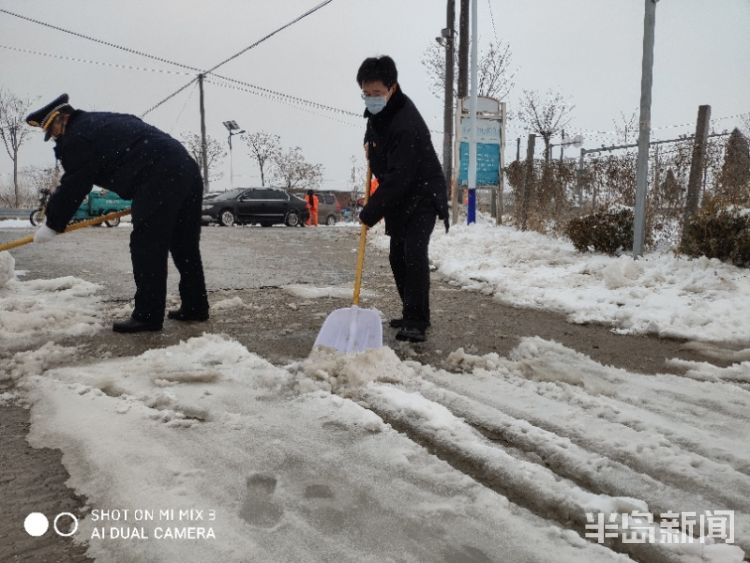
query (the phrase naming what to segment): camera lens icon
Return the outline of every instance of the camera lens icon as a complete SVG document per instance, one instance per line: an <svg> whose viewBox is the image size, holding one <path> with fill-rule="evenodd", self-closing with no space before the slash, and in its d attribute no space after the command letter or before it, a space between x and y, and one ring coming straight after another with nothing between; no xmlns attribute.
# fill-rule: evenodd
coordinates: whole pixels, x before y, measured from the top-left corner
<svg viewBox="0 0 750 563"><path fill-rule="evenodd" d="M58 536L65 537L69 537L75 534L78 529L78 520L76 516L69 512L61 512L54 517L53 524L53 529ZM43 514L39 512L32 512L24 519L24 529L31 537L41 537L48 531L50 523L47 517ZM66 531L60 528L70 521L73 525Z"/></svg>
<svg viewBox="0 0 750 563"><path fill-rule="evenodd" d="M49 527L49 522L47 518L44 514L37 512L32 512L24 519L24 529L31 537L39 537L45 534Z"/></svg>

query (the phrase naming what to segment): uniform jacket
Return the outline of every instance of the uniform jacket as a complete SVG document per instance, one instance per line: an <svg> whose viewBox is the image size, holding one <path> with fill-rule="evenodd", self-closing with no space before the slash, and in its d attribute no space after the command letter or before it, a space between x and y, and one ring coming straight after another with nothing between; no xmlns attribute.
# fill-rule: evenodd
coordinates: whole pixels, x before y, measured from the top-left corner
<svg viewBox="0 0 750 563"><path fill-rule="evenodd" d="M88 112L77 110L71 114L64 133L56 140L55 155L60 160L65 172L48 202L46 225L61 233L94 184L113 191L125 199L134 199L137 189L165 159L178 156L181 161L187 153L180 143L167 134L132 115L102 112Z"/></svg>
<svg viewBox="0 0 750 563"><path fill-rule="evenodd" d="M365 138L371 170L378 180L379 186L361 212L360 219L369 226L376 224L380 219L385 218L387 234L397 234L403 231L405 225L414 213L433 213L447 222L448 214L446 181L432 143L429 129L412 101L397 87L385 108L375 116L365 109L365 116L368 120Z"/></svg>

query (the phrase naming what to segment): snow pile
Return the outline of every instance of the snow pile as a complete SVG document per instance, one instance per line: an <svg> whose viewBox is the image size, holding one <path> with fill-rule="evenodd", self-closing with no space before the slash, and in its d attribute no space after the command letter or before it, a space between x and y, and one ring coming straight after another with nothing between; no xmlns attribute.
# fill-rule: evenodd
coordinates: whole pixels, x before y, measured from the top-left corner
<svg viewBox="0 0 750 563"><path fill-rule="evenodd" d="M742 384L746 385L750 384L750 361L744 361L733 364L727 367L720 367L707 362L696 362L685 360L675 358L667 361L667 364L685 369L684 376L698 380L715 382L724 381L737 384Z"/></svg>
<svg viewBox="0 0 750 563"><path fill-rule="evenodd" d="M9 252L0 252L0 288L4 287L7 283L9 281L15 278L15 260Z"/></svg>
<svg viewBox="0 0 750 563"><path fill-rule="evenodd" d="M392 349L383 347L356 354L346 355L340 354L330 349L322 348L315 348L306 360L297 366L309 379L317 383L318 387L345 396L350 396L357 393L361 387L373 381L400 382L410 375L411 369L401 362Z"/></svg>
<svg viewBox="0 0 750 563"><path fill-rule="evenodd" d="M512 228L478 224L453 227L447 236L437 228L430 247L430 258L441 273L466 288L485 292L510 305L555 311L568 315L572 322L581 323L594 322L612 326L615 331L630 334L654 333L662 336L707 341L749 342L750 336L750 280L747 271L714 259L688 259L668 253L651 253L636 262L631 258L578 253L569 242L530 232L523 232ZM387 238L381 235L374 238L379 246L387 248Z"/></svg>
<svg viewBox="0 0 750 563"><path fill-rule="evenodd" d="M353 286L349 285L345 285L329 287L318 287L302 284L290 284L281 288L295 296L304 299L334 298L351 300L353 293ZM363 289L360 294L362 298L372 299L377 297L377 293Z"/></svg>
<svg viewBox="0 0 750 563"><path fill-rule="evenodd" d="M291 371L275 367L235 342L209 334L166 349L152 350L138 357L47 371L41 376L26 376L21 383L33 403L30 441L33 445L62 448L72 487L88 499L92 512L81 522L76 538L88 541L89 556L108 561L385 561L496 560L511 552L516 560L545 560L552 551L557 562L620 561L625 559L514 506L395 431L376 414L352 401L319 389L320 377L305 382L305 371L330 370L350 388L371 389L379 371L391 378L399 363L392 352L351 358L351 364L322 355ZM157 541L167 528L180 530L189 525L216 539ZM96 520L99 510L129 509L130 519L116 522ZM169 517L169 510L201 510L202 519L182 520ZM111 539L112 527L139 534L139 539ZM154 510L154 521L134 521L135 509ZM439 404L424 407L443 416L450 426L454 421Z"/></svg>
<svg viewBox="0 0 750 563"><path fill-rule="evenodd" d="M74 277L64 277L48 280L39 279L27 281L9 280L4 287L0 287L0 349L7 351L31 349L51 339L67 337L90 336L100 329L100 304L97 296L100 286Z"/></svg>
<svg viewBox="0 0 750 563"><path fill-rule="evenodd" d="M79 347L61 346L52 342L48 342L39 348L17 352L9 359L0 372L0 381L7 380L19 380L26 376L37 375L54 366L58 366L64 363L69 363L75 359L79 352Z"/></svg>
<svg viewBox="0 0 750 563"><path fill-rule="evenodd" d="M261 308L252 304L245 303L241 297L235 296L236 297L222 299L212 304L211 308L214 312L219 311L249 309L257 309Z"/></svg>

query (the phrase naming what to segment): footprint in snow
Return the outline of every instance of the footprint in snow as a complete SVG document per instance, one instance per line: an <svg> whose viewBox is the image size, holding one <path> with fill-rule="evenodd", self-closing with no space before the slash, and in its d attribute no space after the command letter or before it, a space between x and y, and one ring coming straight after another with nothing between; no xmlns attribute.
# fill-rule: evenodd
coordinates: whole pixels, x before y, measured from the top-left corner
<svg viewBox="0 0 750 563"><path fill-rule="evenodd" d="M284 510L274 498L277 481L276 476L260 473L256 473L249 476L246 481L247 495L239 514L248 524L264 528L272 528L281 520Z"/></svg>

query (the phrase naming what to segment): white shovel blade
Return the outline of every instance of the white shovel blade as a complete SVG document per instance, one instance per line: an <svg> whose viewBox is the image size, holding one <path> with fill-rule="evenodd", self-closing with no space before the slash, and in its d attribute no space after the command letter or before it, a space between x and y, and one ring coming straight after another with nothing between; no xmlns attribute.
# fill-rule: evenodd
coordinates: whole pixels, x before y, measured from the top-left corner
<svg viewBox="0 0 750 563"><path fill-rule="evenodd" d="M362 309L358 307L351 307L338 309L329 314L324 323L315 342L313 347L328 347L344 353L355 353L382 347L382 328L380 315L377 311L369 309Z"/></svg>

